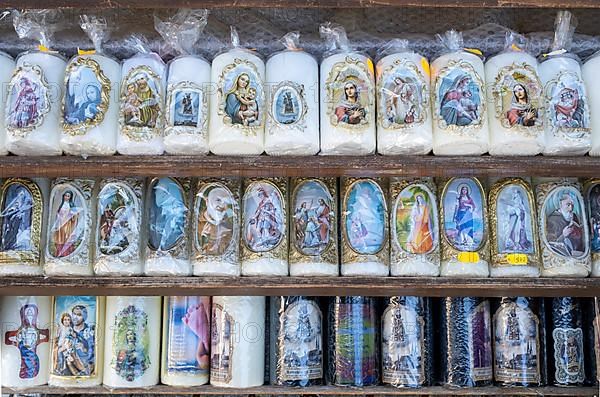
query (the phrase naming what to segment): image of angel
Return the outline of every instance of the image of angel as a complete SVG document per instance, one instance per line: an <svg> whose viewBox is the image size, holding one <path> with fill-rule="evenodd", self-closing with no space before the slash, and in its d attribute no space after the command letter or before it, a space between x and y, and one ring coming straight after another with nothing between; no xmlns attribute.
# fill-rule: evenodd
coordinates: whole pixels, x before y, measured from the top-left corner
<svg viewBox="0 0 600 397"><path fill-rule="evenodd" d="M353 185L347 197L345 205L345 211L347 211L346 224L346 231L349 241L350 246L356 251L361 254L373 254L379 251L383 247L385 236L385 215L386 207L382 191L376 183L369 181L361 181Z"/></svg>
<svg viewBox="0 0 600 397"><path fill-rule="evenodd" d="M295 239L296 247L302 252L308 255L313 255L321 253L327 246L330 241L331 221L331 198L328 191L320 182L314 181L309 181L301 184L296 193L295 200L295 207L293 216Z"/></svg>
<svg viewBox="0 0 600 397"><path fill-rule="evenodd" d="M421 94L417 80L413 77L407 77L395 76L392 81L384 86L384 89L386 117L390 123L402 125L407 125L412 124L421 120Z"/></svg>

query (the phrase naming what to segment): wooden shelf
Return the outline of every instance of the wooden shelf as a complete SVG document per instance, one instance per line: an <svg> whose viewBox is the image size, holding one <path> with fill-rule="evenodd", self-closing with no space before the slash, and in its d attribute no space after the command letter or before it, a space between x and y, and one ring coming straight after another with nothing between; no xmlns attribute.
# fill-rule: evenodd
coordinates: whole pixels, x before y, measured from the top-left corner
<svg viewBox="0 0 600 397"><path fill-rule="evenodd" d="M216 156L116 156L83 158L72 156L44 157L26 157L10 156L0 157L0 177L95 177L158 176L264 177L285 176L289 177L300 176L326 177L343 176L402 176L409 177L430 176L439 177L479 175L484 176L497 176L600 177L600 157L501 157L481 156L477 157L407 156L373 156L309 156L287 157L257 156L236 157Z"/></svg>
<svg viewBox="0 0 600 397"><path fill-rule="evenodd" d="M234 278L214 277L37 277L0 277L0 295L100 295L183 296L187 295L266 296L295 295L318 296L349 296L354 295L379 296L412 295L436 297L455 296L472 296L491 297L514 296L534 296L545 297L566 296L589 297L600 296L600 278L579 279L575 278L536 278L532 279L520 278L456 278L358 277L240 277Z"/></svg>

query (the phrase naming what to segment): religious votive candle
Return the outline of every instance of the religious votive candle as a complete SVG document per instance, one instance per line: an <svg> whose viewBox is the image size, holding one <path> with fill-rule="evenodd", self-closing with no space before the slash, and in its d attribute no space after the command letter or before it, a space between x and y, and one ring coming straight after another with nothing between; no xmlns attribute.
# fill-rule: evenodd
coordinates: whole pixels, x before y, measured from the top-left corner
<svg viewBox="0 0 600 397"><path fill-rule="evenodd" d="M0 51L0 84L5 88L11 80L13 72L15 69L15 61L10 55ZM6 103L7 93L4 89L0 98L0 155L8 155L7 142L6 119L5 114L6 106L3 105Z"/></svg>
<svg viewBox="0 0 600 397"><path fill-rule="evenodd" d="M582 386L585 380L585 357L589 354L594 354L593 350L584 350L584 343L582 302L580 298L570 297L555 297L550 300L550 305L547 334L548 338L548 366L549 384L556 386Z"/></svg>
<svg viewBox="0 0 600 397"><path fill-rule="evenodd" d="M590 237L590 249L592 261L591 270L591 277L600 277L600 179L595 178L590 180L586 181L584 188L584 199L587 210L588 221Z"/></svg>
<svg viewBox="0 0 600 397"><path fill-rule="evenodd" d="M124 61L122 65L119 104L119 130L117 138L117 150L120 154L129 155L161 155L164 151L163 135L164 105L166 70L166 65L156 53L148 53L146 54L138 54Z"/></svg>
<svg viewBox="0 0 600 397"><path fill-rule="evenodd" d="M21 54L17 59L15 69L7 89L7 95L5 103L5 126L7 133L7 149L14 154L19 155L37 156L46 155L61 155L62 151L59 144L60 137L61 89L64 83L64 77L66 61L62 56L54 52L31 51Z"/></svg>
<svg viewBox="0 0 600 397"><path fill-rule="evenodd" d="M600 67L600 57L596 54L595 54L585 62L582 67L582 75L587 91L587 95L590 114L591 143L591 147L589 152L590 156L600 156L600 81L595 77Z"/></svg>
<svg viewBox="0 0 600 397"><path fill-rule="evenodd" d="M160 334L162 308L161 303L162 297L120 296L108 296L106 302L106 324L104 334L104 385L113 388L127 388L148 387L156 385L159 381L160 354L161 332Z"/></svg>

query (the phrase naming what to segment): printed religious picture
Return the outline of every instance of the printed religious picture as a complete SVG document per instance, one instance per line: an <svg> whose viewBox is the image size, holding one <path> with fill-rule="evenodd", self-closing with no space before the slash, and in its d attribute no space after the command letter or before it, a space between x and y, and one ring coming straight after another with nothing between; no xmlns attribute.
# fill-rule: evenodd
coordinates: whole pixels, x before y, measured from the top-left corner
<svg viewBox="0 0 600 397"><path fill-rule="evenodd" d="M246 190L243 201L244 215L243 235L244 242L251 251L258 252L266 252L276 248L286 237L285 226L285 216L283 204L283 197L279 189L269 182L260 182L253 182Z"/></svg>
<svg viewBox="0 0 600 397"><path fill-rule="evenodd" d="M132 382L142 377L151 364L149 354L149 347L150 331L148 328L148 316L142 308L130 305L118 312L114 319L114 334L112 343L113 355L111 361L111 366L120 377L130 382Z"/></svg>
<svg viewBox="0 0 600 397"><path fill-rule="evenodd" d="M274 88L274 92L272 98L272 106L271 111L272 117L276 123L284 125L290 125L298 123L304 116L306 112L306 102L304 98L304 87L290 81L284 81Z"/></svg>
<svg viewBox="0 0 600 397"><path fill-rule="evenodd" d="M161 108L162 104L160 80L158 76L147 66L139 66L130 70L126 77L122 82L121 91L121 116L126 126L156 128L161 114Z"/></svg>
<svg viewBox="0 0 600 397"><path fill-rule="evenodd" d="M96 375L97 342L96 336L97 300L96 296L56 296L55 300L54 315L54 333L52 343L52 374L61 377L87 377Z"/></svg>
<svg viewBox="0 0 600 397"><path fill-rule="evenodd" d="M234 352L235 325L234 320L229 313L225 312L220 305L212 304L211 329L211 348L210 353L211 357L210 374L210 378L220 381L229 382L232 377L232 363Z"/></svg>
<svg viewBox="0 0 600 397"><path fill-rule="evenodd" d="M600 183L595 183L588 191L587 199L588 205L589 215L589 221L591 237L591 251L595 253L600 252Z"/></svg>
<svg viewBox="0 0 600 397"><path fill-rule="evenodd" d="M454 178L446 185L442 199L444 211L444 233L450 244L459 251L477 251L481 247L484 238L485 222L483 217L484 211L484 201L482 189L478 183L473 179L467 178Z"/></svg>
<svg viewBox="0 0 600 397"><path fill-rule="evenodd" d="M514 64L503 68L498 73L493 91L495 102L497 116L504 127L510 128L518 126L527 127L542 127L541 109L542 87L535 71L531 66L525 64L519 65Z"/></svg>
<svg viewBox="0 0 600 397"><path fill-rule="evenodd" d="M168 251L173 248L184 238L186 231L188 209L185 201L183 188L174 178L159 178L153 180L150 186L148 201L148 246L155 251Z"/></svg>
<svg viewBox="0 0 600 397"><path fill-rule="evenodd" d="M34 197L30 188L18 182L11 183L5 188L0 209L1 238L0 243L0 252L15 251L29 251L33 249L32 240L32 234L34 207L35 206Z"/></svg>
<svg viewBox="0 0 600 397"><path fill-rule="evenodd" d="M397 65L382 75L380 85L380 101L379 109L382 113L382 125L386 128L402 127L421 124L425 120L426 116L428 102L428 96L427 85L424 77L413 62L408 61Z"/></svg>
<svg viewBox="0 0 600 397"><path fill-rule="evenodd" d="M469 63L461 64L457 66L448 68L442 71L438 77L436 85L436 108L439 112L439 116L443 123L444 128L450 126L455 126L462 127L479 124L484 116L483 110L481 80Z"/></svg>
<svg viewBox="0 0 600 397"><path fill-rule="evenodd" d="M428 187L422 184L411 184L402 190L396 199L393 217L394 221L392 226L395 239L403 251L412 254L427 254L433 251L437 247L438 241L438 224L436 204L433 194Z"/></svg>
<svg viewBox="0 0 600 397"><path fill-rule="evenodd" d="M296 247L303 255L319 255L326 249L331 240L331 234L332 222L335 222L332 212L332 198L326 186L320 182L315 180L311 180L301 183L296 189L294 194L293 211L293 228L294 232L293 239Z"/></svg>
<svg viewBox="0 0 600 397"><path fill-rule="evenodd" d="M195 242L197 249L202 255L215 256L219 256L225 254L232 245L236 243L238 223L238 211L237 204L230 190L222 184L216 183L209 183L200 189L199 193L197 194L195 212L197 219L196 237Z"/></svg>
<svg viewBox="0 0 600 397"><path fill-rule="evenodd" d="M546 85L545 90L548 112L548 120L554 128L566 130L567 135L571 129L574 138L579 137L578 131L586 131L590 128L589 112L585 88L583 82L578 75L572 72L561 72L556 79L550 82Z"/></svg>
<svg viewBox="0 0 600 397"><path fill-rule="evenodd" d="M532 203L530 202L529 195L525 188L519 184L509 184L501 189L496 200L496 241L498 253L503 254L515 253L532 254L535 252L533 224L536 220L532 217Z"/></svg>
<svg viewBox="0 0 600 397"><path fill-rule="evenodd" d="M137 202L133 191L125 185L120 183L109 183L103 187L98 196L98 209L97 218L99 219L97 227L98 229L97 242L100 252L105 255L111 255L118 254L127 250L138 232L137 227Z"/></svg>
<svg viewBox="0 0 600 397"><path fill-rule="evenodd" d="M477 380L490 378L493 372L492 365L492 344L491 331L490 310L489 301L484 301L474 308L467 324L467 330L469 338L469 345L470 361L473 367L473 379Z"/></svg>
<svg viewBox="0 0 600 397"><path fill-rule="evenodd" d="M352 184L345 197L344 210L346 214L345 223L345 232L350 246L353 250L362 255L375 254L381 250L384 246L386 241L386 205L383 192L380 187L376 182L369 180L360 180Z"/></svg>
<svg viewBox="0 0 600 397"><path fill-rule="evenodd" d="M264 94L262 81L254 64L248 61L235 60L239 61L228 66L224 71L221 77L221 83L219 87L222 93L223 106L223 112L225 116L225 124L234 125L239 125L245 127L256 127L261 125L264 117L262 113L264 108Z"/></svg>
<svg viewBox="0 0 600 397"><path fill-rule="evenodd" d="M48 251L51 256L55 258L64 258L73 254L81 246L84 241L86 232L86 225L87 209L85 200L80 190L74 185L65 183L55 186L51 192L48 240Z"/></svg>
<svg viewBox="0 0 600 397"><path fill-rule="evenodd" d="M583 336L583 332L581 328L555 328L552 333L554 344L553 348L555 365L555 377L558 383L582 383L585 378L584 359Z"/></svg>
<svg viewBox="0 0 600 397"><path fill-rule="evenodd" d="M172 90L170 94L169 125L176 127L190 127L199 128L204 120L205 115L202 106L205 100L203 97L204 93L200 87L193 83L187 82L183 82L176 85Z"/></svg>
<svg viewBox="0 0 600 397"><path fill-rule="evenodd" d="M348 58L345 62L340 62L334 65L326 83L330 110L330 118L332 125L359 125L368 124L373 116L369 113L371 106L372 84L366 71L366 67L363 62L358 61L350 63Z"/></svg>
<svg viewBox="0 0 600 397"><path fill-rule="evenodd" d="M49 87L43 74L43 72L39 66L25 64L17 69L10 82L8 89L8 97L6 102L5 117L5 122L8 130L31 130L36 128L42 124L45 116L50 111L49 91Z"/></svg>

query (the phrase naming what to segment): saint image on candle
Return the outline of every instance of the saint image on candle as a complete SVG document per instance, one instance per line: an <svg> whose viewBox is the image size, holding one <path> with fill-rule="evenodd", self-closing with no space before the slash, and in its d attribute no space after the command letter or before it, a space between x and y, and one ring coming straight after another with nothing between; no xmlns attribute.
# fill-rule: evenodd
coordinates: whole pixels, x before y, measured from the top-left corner
<svg viewBox="0 0 600 397"><path fill-rule="evenodd" d="M578 192L573 188L566 187L553 190L546 198L543 211L545 218L545 233L544 237L551 250L556 254L570 258L582 258L586 256L588 248L585 239L587 238L582 221L582 204Z"/></svg>
<svg viewBox="0 0 600 397"><path fill-rule="evenodd" d="M384 119L391 125L409 125L421 122L423 118L422 96L421 87L423 83L418 75L414 72L406 68L398 68L385 79L382 91L385 107Z"/></svg>
<svg viewBox="0 0 600 397"><path fill-rule="evenodd" d="M303 107L302 94L297 91L294 86L288 85L290 86L285 85L275 92L273 102L273 115L276 122L280 124L288 125L296 123L300 120L300 116L304 111Z"/></svg>
<svg viewBox="0 0 600 397"><path fill-rule="evenodd" d="M175 90L172 94L174 98L171 111L173 115L172 126L198 127L201 121L200 100L202 95L201 91L189 89L182 89L178 90Z"/></svg>
<svg viewBox="0 0 600 397"><path fill-rule="evenodd" d="M446 190L445 198L443 196L445 231L446 235L449 241L454 247L460 251L476 251L480 246L483 240L483 231L484 227L483 212L483 200L480 189L474 182L466 179L459 178L452 181Z"/></svg>
<svg viewBox="0 0 600 397"><path fill-rule="evenodd" d="M515 185L511 185L503 188L497 198L496 206L497 210L497 241L499 253L521 253L532 254L534 251L534 246L532 242L533 234L533 220L531 216L531 208L527 193L522 186Z"/></svg>
<svg viewBox="0 0 600 397"><path fill-rule="evenodd" d="M136 225L135 204L133 193L128 191L125 187L113 184L108 184L102 190L99 195L99 205L98 203L100 221L98 225L99 231L99 245L101 253L108 255L112 255L120 253L126 250L129 246L134 233L132 229Z"/></svg>
<svg viewBox="0 0 600 397"><path fill-rule="evenodd" d="M155 128L160 111L160 91L158 81L152 76L144 70L135 71L135 68L124 82L125 88L124 102L122 104L122 111L126 125L136 127L144 127Z"/></svg>
<svg viewBox="0 0 600 397"><path fill-rule="evenodd" d="M318 307L314 302L304 300L292 305L285 311L282 329L280 329L279 340L283 340L283 345L280 349L281 358L280 359L284 367L281 372L289 375L291 379L299 377L297 374L306 373L305 377L312 378L317 378L321 376L323 355L322 346L321 312Z"/></svg>
<svg viewBox="0 0 600 397"><path fill-rule="evenodd" d="M211 329L211 348L210 352L211 358L211 369L210 378L215 380L229 382L232 378L232 369L231 365L234 352L234 319L219 305L213 304L212 308Z"/></svg>
<svg viewBox="0 0 600 397"><path fill-rule="evenodd" d="M367 112L364 106L361 102L359 84L357 80L353 79L343 84L343 92L340 93L338 102L335 108L335 114L338 123L353 124L359 124L364 123Z"/></svg>
<svg viewBox="0 0 600 397"><path fill-rule="evenodd" d="M28 128L34 128L42 124L43 118L50 108L48 97L48 86L39 67L35 66L30 68L21 68L15 75L11 81L9 95L7 103L6 122L8 127L15 129Z"/></svg>
<svg viewBox="0 0 600 397"><path fill-rule="evenodd" d="M115 317L115 333L113 339L113 354L111 365L118 375L127 381L132 382L144 375L145 371L150 367L149 346L149 342L148 315L143 310L132 305L130 305L118 313Z"/></svg>
<svg viewBox="0 0 600 397"><path fill-rule="evenodd" d="M331 197L324 186L320 182L314 181L309 181L302 184L298 189L295 196L295 206L293 218L294 222L295 243L298 250L306 255L317 255L323 252L327 247L330 241L331 220Z"/></svg>
<svg viewBox="0 0 600 397"><path fill-rule="evenodd" d="M232 244L233 240L234 229L237 228L237 222L234 206L235 201L230 191L224 187L217 184L210 184L199 193L200 197L197 203L198 224L197 229L197 244L199 251L206 255L216 256L224 254Z"/></svg>
<svg viewBox="0 0 600 397"><path fill-rule="evenodd" d="M550 123L557 128L574 129L585 129L589 128L589 117L585 94L585 89L582 82L578 76L572 73L561 73L557 78L549 83L545 91L549 93L548 101L549 103L549 115Z"/></svg>
<svg viewBox="0 0 600 397"><path fill-rule="evenodd" d="M37 323L39 310L36 304L25 304L20 309L20 318L21 322L20 326L17 330L5 332L4 344L8 346L13 346L18 348L21 356L21 365L19 371L19 378L24 379L30 379L34 378L39 374L40 368L40 359L37 353L37 348L39 344L49 342L49 330L45 329L39 328Z"/></svg>
<svg viewBox="0 0 600 397"><path fill-rule="evenodd" d="M74 69L68 77L67 81L64 108L64 121L68 124L75 125L89 122L95 120L99 112L99 107L101 104L101 89L102 85L95 71L86 66L81 66ZM107 108L109 104L105 103L103 107Z"/></svg>
<svg viewBox="0 0 600 397"><path fill-rule="evenodd" d="M51 200L51 214L53 214L50 220L52 223L49 239L50 240L49 249L50 255L56 258L60 258L67 257L76 251L77 248L82 244L85 232L85 224L86 212L84 200L80 192L69 185L53 191L53 196Z"/></svg>
<svg viewBox="0 0 600 397"><path fill-rule="evenodd" d="M438 238L436 212L434 208L435 202L432 193L424 185L413 185L404 189L399 195L396 204L395 215L396 213L396 237L401 248L406 252L413 254L426 254L432 251L437 245Z"/></svg>
<svg viewBox="0 0 600 397"><path fill-rule="evenodd" d="M383 194L380 188L375 182L369 181L359 181L352 186L347 196L345 206L345 211L347 211L346 223L345 227L349 242L351 248L360 254L374 254L378 252L383 248L385 241L385 204Z"/></svg>
<svg viewBox="0 0 600 397"><path fill-rule="evenodd" d="M272 250L280 244L285 236L285 221L283 209L283 199L279 190L269 183L254 182L248 190L244 198L244 210L245 214L244 237L245 242L249 249L256 252L264 252Z"/></svg>
<svg viewBox="0 0 600 397"><path fill-rule="evenodd" d="M475 308L474 312L470 314L470 318L468 324L468 330L470 334L470 341L471 361L475 370L475 374L477 374L477 369L484 370L489 369L491 375L492 367L492 350L490 310L488 301L484 301Z"/></svg>
<svg viewBox="0 0 600 397"><path fill-rule="evenodd" d="M481 116L481 101L480 88L475 82L470 74L459 68L453 68L450 72L443 76L439 88L438 97L439 103L440 115L447 125L466 126L479 123Z"/></svg>
<svg viewBox="0 0 600 397"><path fill-rule="evenodd" d="M0 247L0 251L26 251L31 249L32 215L34 202L31 191L25 186L19 183L14 183L7 188L4 194L0 217L2 228Z"/></svg>
<svg viewBox="0 0 600 397"><path fill-rule="evenodd" d="M224 109L226 117L226 124L241 125L246 127L251 126L261 126L262 114L260 114L262 107L261 101L263 96L262 88L262 84L258 75L250 66L243 64L239 64L224 76L223 89L225 93L225 99Z"/></svg>
<svg viewBox="0 0 600 397"><path fill-rule="evenodd" d="M590 190L588 199L589 207L590 215L589 213L591 236L591 250L596 253L600 251L600 185L596 185Z"/></svg>
<svg viewBox="0 0 600 397"><path fill-rule="evenodd" d="M171 249L184 237L185 231L187 209L184 200L184 195L182 187L172 178L161 178L155 181L151 189L150 198L149 221L149 237L148 244L151 249L161 251L167 251Z"/></svg>
<svg viewBox="0 0 600 397"><path fill-rule="evenodd" d="M535 125L538 118L538 110L530 106L529 95L525 86L522 83L518 83L513 86L513 94L510 109L507 111L506 116L511 126L515 125L519 125L527 127Z"/></svg>

